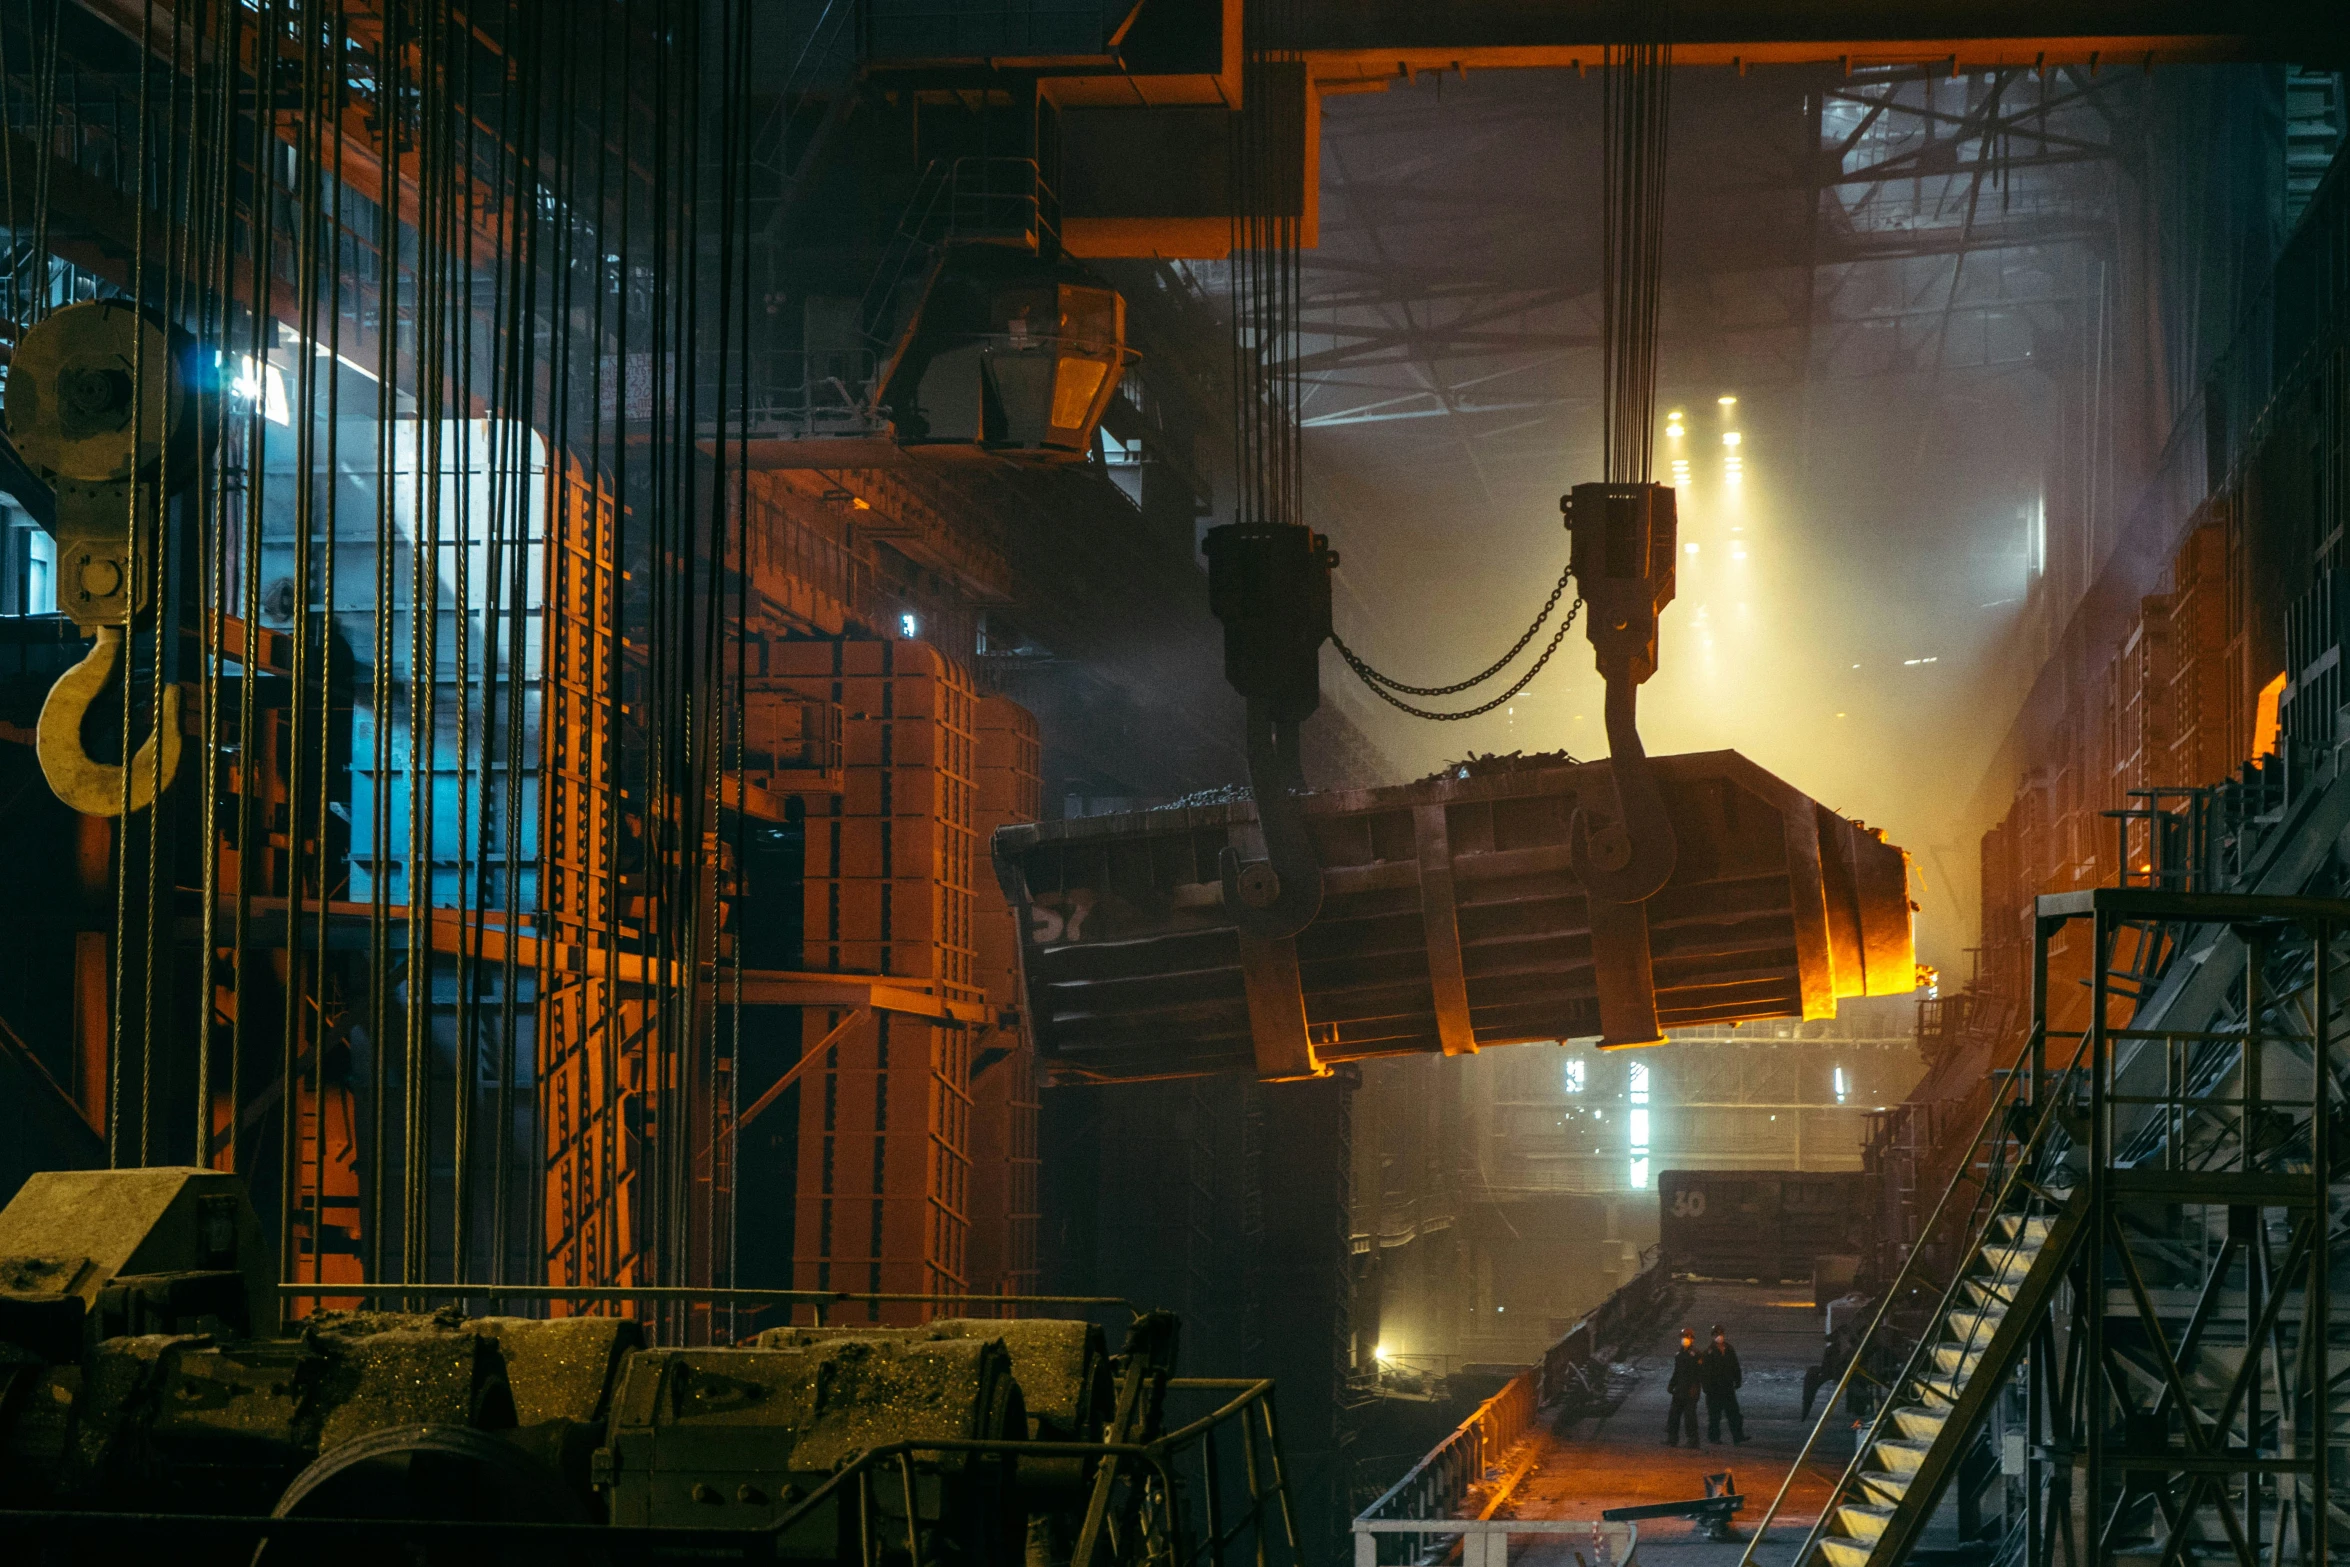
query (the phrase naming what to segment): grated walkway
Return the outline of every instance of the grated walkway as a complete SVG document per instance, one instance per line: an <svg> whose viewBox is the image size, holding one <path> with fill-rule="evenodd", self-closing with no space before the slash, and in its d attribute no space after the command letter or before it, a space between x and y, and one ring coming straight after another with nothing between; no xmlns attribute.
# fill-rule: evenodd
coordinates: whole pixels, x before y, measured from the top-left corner
<svg viewBox="0 0 2350 1567"><path fill-rule="evenodd" d="M1641 1520L1638 1556L1644 1567L1734 1567L1752 1530L1799 1452L1810 1424L1800 1419L1803 1373L1820 1361L1823 1322L1804 1285L1682 1284L1678 1310L1663 1316L1653 1340L1641 1345L1614 1379L1615 1407L1538 1431L1528 1449L1531 1464L1494 1513L1502 1517L1593 1519L1605 1508L1700 1497L1706 1474L1729 1470L1748 1502L1735 1523L1737 1543L1707 1543L1695 1523L1673 1518ZM1702 1344L1718 1321L1739 1353L1745 1378L1740 1395L1749 1441L1733 1446L1725 1428L1722 1442L1693 1451L1662 1446L1669 1405L1665 1384L1681 1325L1695 1329ZM1759 1565L1785 1567L1853 1451L1850 1419L1842 1416L1824 1434L1773 1525ZM1576 1567L1574 1541L1550 1544L1526 1536L1513 1544L1512 1561L1524 1567Z"/></svg>

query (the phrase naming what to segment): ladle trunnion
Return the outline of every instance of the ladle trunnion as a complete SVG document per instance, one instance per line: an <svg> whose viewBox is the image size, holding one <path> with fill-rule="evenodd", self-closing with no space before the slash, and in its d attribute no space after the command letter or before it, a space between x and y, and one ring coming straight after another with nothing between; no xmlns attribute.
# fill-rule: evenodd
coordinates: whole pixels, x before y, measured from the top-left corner
<svg viewBox="0 0 2350 1567"><path fill-rule="evenodd" d="M1656 757L1653 765L1680 849L1672 875L1650 899L1623 905L1588 899L1572 868L1570 827L1578 808L1612 811L1614 786L1607 763L1469 764L1412 785L1308 794L1301 802L1326 883L1318 914L1296 936L1266 942L1243 936L1226 910L1218 860L1228 846L1258 856L1256 808L1247 800L1003 828L993 840L997 874L1022 923L1023 978L1039 1053L1059 1081L1124 1080L1249 1071L1268 1081L1321 1075L1337 1062L1410 1053L1466 1054L1488 1045L1598 1036L1604 1046L1657 1043L1663 1028L1833 1015L1839 998L1908 993L1916 984L1905 854L1876 831L1837 815L1734 751Z"/></svg>

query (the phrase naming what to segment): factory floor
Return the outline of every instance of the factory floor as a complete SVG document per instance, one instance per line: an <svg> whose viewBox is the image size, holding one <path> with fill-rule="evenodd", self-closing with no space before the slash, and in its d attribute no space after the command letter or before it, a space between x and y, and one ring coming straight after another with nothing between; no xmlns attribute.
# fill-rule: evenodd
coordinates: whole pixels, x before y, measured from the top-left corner
<svg viewBox="0 0 2350 1567"><path fill-rule="evenodd" d="M1820 1361L1823 1323L1803 1284L1684 1283L1679 1311L1662 1319L1652 1341L1634 1346L1614 1385L1623 1394L1611 1409L1541 1430L1517 1460L1526 1467L1494 1516L1594 1520L1602 1509L1701 1497L1707 1475L1729 1471L1748 1503L1735 1524L1735 1543L1707 1542L1695 1522L1670 1518L1640 1520L1637 1558L1642 1567L1731 1567L1799 1452L1811 1426L1801 1418L1803 1372ZM1726 1428L1721 1442L1695 1450L1662 1446L1669 1405L1665 1388L1680 1326L1693 1328L1702 1344L1718 1322L1739 1354L1745 1379L1739 1397L1749 1440L1733 1446ZM1786 1563L1851 1455L1854 1437L1848 1417L1831 1422L1773 1523L1767 1562ZM1510 1560L1526 1567L1577 1567L1577 1553L1592 1567L1590 1543L1575 1537L1518 1536Z"/></svg>

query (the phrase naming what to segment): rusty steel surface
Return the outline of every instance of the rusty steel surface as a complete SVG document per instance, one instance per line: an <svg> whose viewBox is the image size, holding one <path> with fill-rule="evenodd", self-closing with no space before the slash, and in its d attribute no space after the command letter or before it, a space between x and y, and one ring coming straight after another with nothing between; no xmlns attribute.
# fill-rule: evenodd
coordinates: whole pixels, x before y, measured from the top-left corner
<svg viewBox="0 0 2350 1567"><path fill-rule="evenodd" d="M1605 762L1458 768L1412 785L1313 794L1302 801L1328 889L1316 919L1287 942L1244 942L1224 908L1217 859L1228 844L1255 853L1255 809L1246 799L1001 829L994 839L998 873L1022 920L1024 981L1041 1062L1063 1082L1252 1071L1265 1079L1313 1075L1341 1061L1597 1035L1623 1043L1644 1000L1662 1028L1833 1014L1838 998L1910 992L1915 981L1905 854L1874 832L1835 814L1733 751L1654 759L1681 854L1670 881L1644 904L1612 905L1587 899L1570 866L1570 824L1579 808L1605 814L1614 800Z"/></svg>

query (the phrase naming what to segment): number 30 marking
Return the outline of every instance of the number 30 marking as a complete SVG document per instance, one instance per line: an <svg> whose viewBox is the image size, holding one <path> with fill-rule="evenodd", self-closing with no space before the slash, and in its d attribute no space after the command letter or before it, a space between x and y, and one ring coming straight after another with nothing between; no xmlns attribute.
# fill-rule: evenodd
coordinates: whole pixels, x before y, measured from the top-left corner
<svg viewBox="0 0 2350 1567"><path fill-rule="evenodd" d="M1672 1211L1675 1217L1693 1218L1702 1216L1706 1210L1706 1196L1702 1190L1692 1189L1676 1190Z"/></svg>

